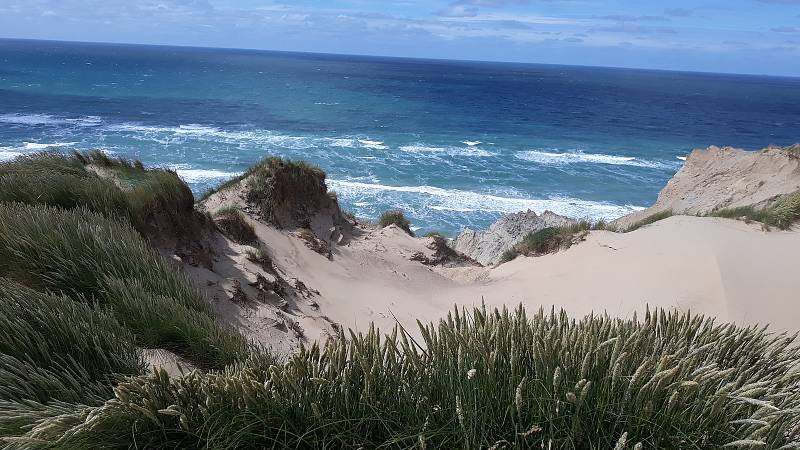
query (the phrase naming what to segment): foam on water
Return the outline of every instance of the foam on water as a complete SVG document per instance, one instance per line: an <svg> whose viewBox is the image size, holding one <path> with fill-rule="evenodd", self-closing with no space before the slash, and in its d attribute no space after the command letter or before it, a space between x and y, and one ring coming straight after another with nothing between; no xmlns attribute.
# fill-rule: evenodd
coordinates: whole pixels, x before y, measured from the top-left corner
<svg viewBox="0 0 800 450"><path fill-rule="evenodd" d="M220 181L224 179L229 179L241 175L241 172L232 172L210 169L196 169L186 164L175 164L167 166L176 172L182 179L188 183L195 183L193 184L206 183L216 181Z"/></svg>
<svg viewBox="0 0 800 450"><path fill-rule="evenodd" d="M385 144L381 141L375 141L363 139L359 139L358 142L362 145L367 148L378 150L384 150L388 149L388 147L384 145Z"/></svg>
<svg viewBox="0 0 800 450"><path fill-rule="evenodd" d="M65 119L56 118L48 114L31 114L15 113L13 114L4 114L0 115L0 122L4 123L26 125L50 125L62 123L65 123Z"/></svg>
<svg viewBox="0 0 800 450"><path fill-rule="evenodd" d="M419 154L441 155L442 154L449 156L483 157L488 157L495 156L495 154L474 146L462 147L454 147L450 146L446 147L434 146L429 146L422 143L416 143L418 144L401 146L400 150L404 152Z"/></svg>
<svg viewBox="0 0 800 450"><path fill-rule="evenodd" d="M49 148L69 147L78 144L75 142L67 142L45 143L34 143L26 142L23 147L19 147L19 149L30 151L45 150Z"/></svg>
<svg viewBox="0 0 800 450"><path fill-rule="evenodd" d="M613 165L619 165L652 168L669 168L674 166L668 163L658 161L642 160L635 157L601 154L585 153L581 151L569 152L550 152L534 150L530 151L517 152L514 157L524 160L546 165L562 165L582 163L589 163Z"/></svg>
<svg viewBox="0 0 800 450"><path fill-rule="evenodd" d="M194 124L180 125L175 127L151 126L134 123L124 123L107 126L105 130L118 133L126 133L133 139L145 141L151 141L163 144L179 144L191 140L222 143L234 145L249 144L299 150L314 148L318 146L320 140L312 137L286 135L267 130L256 129L248 130L225 130L218 128Z"/></svg>
<svg viewBox="0 0 800 450"><path fill-rule="evenodd" d="M10 150L6 150L2 148L0 148L0 161L7 161L23 155L23 153Z"/></svg>
<svg viewBox="0 0 800 450"><path fill-rule="evenodd" d="M447 189L431 186L393 186L342 180L328 180L328 184L343 198L361 198L365 196L375 196L385 192L408 194L424 197L423 202L427 208L442 211L508 213L530 210L540 213L546 210L571 217L585 217L593 219L614 219L645 208L629 205L620 205L604 202L599 202L556 196L545 199L533 199L509 197L452 189Z"/></svg>
<svg viewBox="0 0 800 450"><path fill-rule="evenodd" d="M640 209L635 206L578 199L567 196L551 196L544 198L526 198L526 192L502 192L503 185L487 185L488 192L440 188L422 182L419 186L383 185L375 175L353 176L360 171L368 173L399 156L397 152L373 152L391 148L385 142L369 136L347 135L333 136L295 135L262 129L227 128L190 123L175 126L153 125L132 122L108 123L102 117L92 116L70 119L43 114L7 114L0 117L0 121L31 127L58 125L50 128L59 132L46 135L79 137L86 127L92 127L92 136L101 136L101 140L84 140L81 145L87 148L104 145L107 139L125 139L163 145L189 145L182 148L216 148L220 145L232 145L237 156L240 151L306 159L312 150L324 165L329 162L346 165L355 171L337 172L346 179L328 179L329 188L336 190L344 202L369 215L390 207L402 208L420 221L463 220L484 220L501 215L530 209L539 212L547 210L573 217L613 219ZM497 153L487 151L480 140L465 140L459 145L436 145L420 142L397 146L399 152L415 155L421 165L428 158L450 157L447 170L461 170L465 176L470 176L470 167L492 167L494 160L490 158L508 154L518 160L532 161L547 165L565 165L578 163L603 164L652 168L665 166L664 162L641 160L635 157L573 152L530 151L513 153L498 146ZM161 162L162 167L170 167L197 191L204 189L241 174L215 165L219 161L213 157L206 163L177 163ZM21 154L53 148L73 147L77 142L26 142L18 147L4 147L0 153L0 160L7 160ZM518 162L512 170L526 170ZM124 143L119 149L128 153ZM377 162L359 163L363 159ZM238 163L237 157L227 163Z"/></svg>
<svg viewBox="0 0 800 450"><path fill-rule="evenodd" d="M50 126L67 124L81 126L95 126L102 123L102 119L97 116L85 116L77 118L68 118L55 116L48 114L34 114L12 113L10 114L4 114L0 115L0 123L4 123L31 126Z"/></svg>

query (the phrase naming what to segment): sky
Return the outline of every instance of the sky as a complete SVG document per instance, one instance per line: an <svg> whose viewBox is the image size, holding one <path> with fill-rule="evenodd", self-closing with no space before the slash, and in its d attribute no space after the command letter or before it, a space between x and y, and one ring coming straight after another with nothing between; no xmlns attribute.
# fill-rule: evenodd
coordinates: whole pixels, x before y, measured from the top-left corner
<svg viewBox="0 0 800 450"><path fill-rule="evenodd" d="M0 37L126 43L180 45L429 58L524 62L795 76L800 76L800 0L675 0L671 1L571 0L113 0L0 0Z"/></svg>

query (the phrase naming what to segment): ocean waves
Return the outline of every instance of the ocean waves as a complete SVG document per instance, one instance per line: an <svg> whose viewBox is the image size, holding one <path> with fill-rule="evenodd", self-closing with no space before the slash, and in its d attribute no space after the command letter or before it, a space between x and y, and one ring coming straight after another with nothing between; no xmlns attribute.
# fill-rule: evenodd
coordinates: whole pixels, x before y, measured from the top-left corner
<svg viewBox="0 0 800 450"><path fill-rule="evenodd" d="M89 126L95 126L99 125L103 122L101 118L97 116L84 116L76 118L70 118L55 116L48 114L38 114L11 113L9 114L0 114L0 123L29 126L51 126L64 125Z"/></svg>
<svg viewBox="0 0 800 450"><path fill-rule="evenodd" d="M328 180L328 186L344 199L356 199L363 204L379 204L384 201L382 196L396 194L418 197L410 200L431 210L465 213L497 213L503 214L531 210L541 213L546 210L571 217L597 219L613 219L643 209L642 207L584 200L560 196L555 196L544 199L533 199L518 197L504 196L454 189L447 189L431 186L397 186L342 180ZM372 202L367 201L368 197Z"/></svg>
<svg viewBox="0 0 800 450"><path fill-rule="evenodd" d="M43 143L26 142L19 145L5 146L0 146L0 161L7 161L23 155L38 152L49 150L55 150L60 148L71 147L75 145L75 142L65 142Z"/></svg>
<svg viewBox="0 0 800 450"><path fill-rule="evenodd" d="M423 155L443 155L455 157L489 157L496 156L496 154L477 147L480 142L465 142L466 147L450 146L432 146L421 143L401 146L399 150L407 153L411 153Z"/></svg>
<svg viewBox="0 0 800 450"><path fill-rule="evenodd" d="M668 176L666 171L682 164L672 153L667 160L615 155L613 151L591 153L578 151L530 150L530 139L516 136L485 136L441 134L401 133L386 129L360 133L325 133L276 131L244 125L174 124L154 122L123 122L97 116L66 117L48 114L11 113L0 115L0 160L8 160L23 154L49 150L57 151L102 149L123 157L140 159L147 165L170 168L189 184L195 193L199 193L239 174L259 159L272 155L309 161L329 172L329 187L338 192L343 205L361 217L374 218L387 209L401 208L420 226L452 233L465 226L483 229L503 214L529 210L540 212L547 210L573 217L597 219L613 219L640 209L637 204L647 204L651 199L630 191L629 186L659 183ZM598 185L603 186L602 201L596 201Z"/></svg>
<svg viewBox="0 0 800 450"><path fill-rule="evenodd" d="M522 160L533 162L543 165L559 166L573 164L600 164L662 169L670 169L676 167L675 163L671 161L661 161L640 159L636 157L590 153L586 153L581 151L567 152L556 152L532 150L528 151L516 152L515 157Z"/></svg>
<svg viewBox="0 0 800 450"><path fill-rule="evenodd" d="M201 169L193 168L187 164L171 164L166 167L173 170L186 182L190 184L212 184L221 182L235 177L241 175L241 172L234 172L211 169Z"/></svg>

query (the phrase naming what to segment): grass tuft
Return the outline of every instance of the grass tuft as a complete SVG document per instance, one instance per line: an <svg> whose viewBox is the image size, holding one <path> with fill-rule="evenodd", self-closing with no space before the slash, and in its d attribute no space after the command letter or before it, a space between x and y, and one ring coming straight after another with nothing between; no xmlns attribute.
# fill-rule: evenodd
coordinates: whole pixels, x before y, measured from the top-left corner
<svg viewBox="0 0 800 450"><path fill-rule="evenodd" d="M249 168L246 174L249 180L246 195L247 201L259 207L263 218L279 226L304 225L310 220L310 216L317 211L326 203L331 202L336 204L336 199L329 196L325 182L326 175L324 171L318 167L303 161L286 160L279 157L270 157Z"/></svg>
<svg viewBox="0 0 800 450"><path fill-rule="evenodd" d="M234 207L228 207L220 210L215 213L213 219L219 229L231 240L239 244L257 247L260 242L254 228L246 219L243 213L238 209Z"/></svg>
<svg viewBox="0 0 800 450"><path fill-rule="evenodd" d="M655 213L629 226L624 232L631 232L636 230L640 228L670 217L674 215L672 210L667 210Z"/></svg>
<svg viewBox="0 0 800 450"><path fill-rule="evenodd" d="M84 209L65 210L41 205L0 204L0 276L7 277L40 291L62 292L77 301L93 300L112 309L117 320L134 333L137 345L148 348L164 348L186 357L201 367L220 367L233 361L244 352L244 341L240 335L216 324L209 304L184 276L174 270L128 225Z"/></svg>
<svg viewBox="0 0 800 450"><path fill-rule="evenodd" d="M402 210L390 210L385 212L380 216L378 224L382 229L390 225L395 225L403 230L410 235L414 237L414 234L410 227L411 223L409 219L407 219Z"/></svg>
<svg viewBox="0 0 800 450"><path fill-rule="evenodd" d="M800 191L784 196L767 208L756 208L752 206L720 209L711 213L710 216L738 219L742 219L746 221L754 221L763 223L767 227L776 227L784 230L789 228L800 219Z"/></svg>
<svg viewBox="0 0 800 450"><path fill-rule="evenodd" d="M110 310L100 308L84 300L78 301L66 296L35 291L12 280L0 277L0 341L0 399L15 401L33 400L39 402L60 401L99 405L112 395L113 375L138 375L144 372L141 350L134 346L134 336L116 321Z"/></svg>
<svg viewBox="0 0 800 450"><path fill-rule="evenodd" d="M605 225L603 221L600 228L588 220L581 220L573 224L557 227L549 227L527 234L522 241L515 245L501 256L500 264L508 262L514 259L520 255L533 256L539 256L559 251L571 247L575 241L577 236L585 234L586 231L593 229L605 229Z"/></svg>
<svg viewBox="0 0 800 450"><path fill-rule="evenodd" d="M161 169L145 169L139 160L133 162L123 159L112 159L99 150L86 153L75 153L68 155L48 152L22 156L11 161L0 164L0 203L16 202L30 204L44 204L69 209L81 207L129 222L139 231L145 233L152 227L179 229L186 228L193 217L194 199L192 192L173 170ZM92 166L102 170L91 170Z"/></svg>
<svg viewBox="0 0 800 450"><path fill-rule="evenodd" d="M114 216L132 223L136 222L136 215L125 194L112 180L102 178L86 169L82 163L85 159L77 153L72 156L53 153L39 153L19 157L11 161L0 164L0 203L17 202L29 204L45 204L70 209L81 207L109 216Z"/></svg>
<svg viewBox="0 0 800 450"><path fill-rule="evenodd" d="M576 321L563 312L541 310L530 316L521 307L516 310L456 310L438 324L420 325L418 342L401 328L384 337L372 327L366 334L354 333L300 350L281 364L260 355L226 370L172 378L163 372L122 382L113 401L57 419L45 419L29 434L61 448L81 448L89 444L105 448L126 448L132 443L145 448L490 448L608 449L613 448L687 448L708 449L726 447L794 448L798 438L797 413L800 352L792 336L772 333L763 328L742 328L682 312L648 311L642 320L593 315Z"/></svg>
<svg viewBox="0 0 800 450"><path fill-rule="evenodd" d="M442 233L436 230L432 231L430 231L425 234L424 237L433 238L439 238L446 239L446 236Z"/></svg>

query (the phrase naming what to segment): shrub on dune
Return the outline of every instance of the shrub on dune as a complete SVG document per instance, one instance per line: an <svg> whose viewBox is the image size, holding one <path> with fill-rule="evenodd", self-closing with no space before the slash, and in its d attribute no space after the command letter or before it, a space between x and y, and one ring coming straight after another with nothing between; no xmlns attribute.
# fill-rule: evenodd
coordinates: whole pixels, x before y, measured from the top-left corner
<svg viewBox="0 0 800 450"><path fill-rule="evenodd" d="M229 238L235 242L240 244L258 247L259 240L252 225L248 223L242 212L234 207L230 207L217 211L214 215L214 221L219 229Z"/></svg>
<svg viewBox="0 0 800 450"><path fill-rule="evenodd" d="M500 260L500 264L514 260L518 255L539 256L544 255L566 249L571 247L576 240L576 236L579 236L591 229L603 229L606 227L604 222L598 222L594 225L588 220L582 220L572 224L558 227L549 227L529 233L521 241L508 250L503 253Z"/></svg>
<svg viewBox="0 0 800 450"><path fill-rule="evenodd" d="M143 447L242 448L533 448L573 449L648 448L796 448L800 434L798 422L800 352L792 337L759 329L715 324L713 320L683 313L648 312L642 321L590 316L576 322L564 313L539 313L529 318L521 308L514 312L477 309L469 315L456 311L437 325L422 326L420 345L402 330L383 337L377 331L329 340L325 346L302 349L281 365L260 357L221 371L170 378L164 372L127 381L118 386L115 399L65 421L44 421L38 426L58 447L79 447L89 442L98 447L127 448L132 441Z"/></svg>
<svg viewBox="0 0 800 450"><path fill-rule="evenodd" d="M380 217L378 223L380 227L384 228L390 225L395 225L403 230L410 235L414 237L414 234L410 227L411 223L409 219L407 219L402 210L390 210L383 213Z"/></svg>
<svg viewBox="0 0 800 450"><path fill-rule="evenodd" d="M303 161L288 160L277 157L270 157L252 166L246 173L248 180L246 195L247 201L259 207L263 218L279 226L287 226L301 224L309 220L309 216L318 211L329 203L335 204L338 212L338 204L335 198L328 195L325 172L318 167Z"/></svg>
<svg viewBox="0 0 800 450"><path fill-rule="evenodd" d="M215 367L232 362L244 351L244 340L238 333L223 328L216 324L209 304L184 276L174 270L128 225L84 209L64 210L40 205L2 204L0 208L0 276L9 277L35 289L62 292L77 300L92 299L112 309L118 321L134 332L138 346L156 348L166 348L187 357L200 366Z"/></svg>

